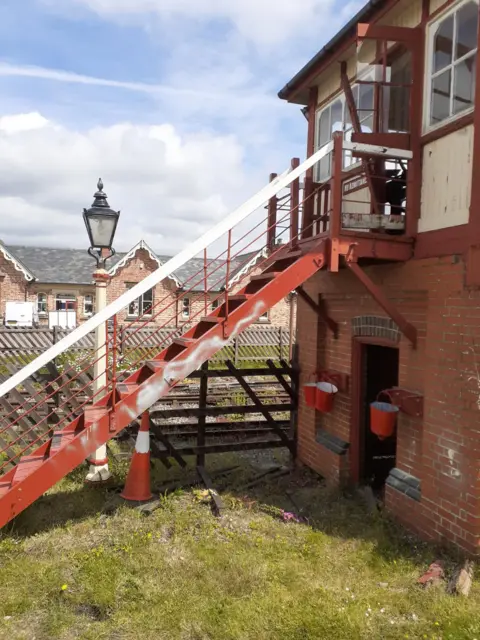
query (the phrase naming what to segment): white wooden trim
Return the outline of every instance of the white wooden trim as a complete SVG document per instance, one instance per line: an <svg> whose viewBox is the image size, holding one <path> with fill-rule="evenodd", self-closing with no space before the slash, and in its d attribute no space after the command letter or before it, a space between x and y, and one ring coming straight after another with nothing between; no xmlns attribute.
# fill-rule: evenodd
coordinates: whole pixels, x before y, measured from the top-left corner
<svg viewBox="0 0 480 640"><path fill-rule="evenodd" d="M6 260L12 263L16 271L23 273L24 277L28 282L32 282L35 280L35 276L16 258L14 254L10 253L6 246L0 241L0 251Z"/></svg>
<svg viewBox="0 0 480 640"><path fill-rule="evenodd" d="M285 171L220 222L183 250L107 306L104 310L96 314L28 364L6 381L0 385L0 397L4 396L38 370L109 319L129 305L131 301L139 297L163 280L168 277L214 242L218 240L231 229L244 220L271 198L291 184L295 180L329 153L330 153L334 143L330 142L307 159L295 169Z"/></svg>
<svg viewBox="0 0 480 640"><path fill-rule="evenodd" d="M367 144L348 141L344 141L343 146L344 150L350 150L353 152L361 153L365 154L382 156L391 159L400 159L409 160L413 158L413 154L412 151L393 148L384 147L376 145Z"/></svg>
<svg viewBox="0 0 480 640"><path fill-rule="evenodd" d="M131 260L134 258L137 252L142 249L146 250L150 258L160 267L164 264L143 239L142 239L112 267L108 271L109 275L113 276ZM168 277L173 280L177 287L180 287L182 284L174 274Z"/></svg>

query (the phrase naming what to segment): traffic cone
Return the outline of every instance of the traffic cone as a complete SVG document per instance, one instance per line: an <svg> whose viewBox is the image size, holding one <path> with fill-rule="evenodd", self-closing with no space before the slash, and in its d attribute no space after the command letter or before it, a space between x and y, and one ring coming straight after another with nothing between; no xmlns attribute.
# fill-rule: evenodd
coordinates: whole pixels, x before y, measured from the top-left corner
<svg viewBox="0 0 480 640"><path fill-rule="evenodd" d="M121 495L124 499L131 501L144 501L149 500L152 496L150 485L150 449L149 428L150 418L148 412L143 412L141 420L141 425L137 435L136 444L124 489Z"/></svg>

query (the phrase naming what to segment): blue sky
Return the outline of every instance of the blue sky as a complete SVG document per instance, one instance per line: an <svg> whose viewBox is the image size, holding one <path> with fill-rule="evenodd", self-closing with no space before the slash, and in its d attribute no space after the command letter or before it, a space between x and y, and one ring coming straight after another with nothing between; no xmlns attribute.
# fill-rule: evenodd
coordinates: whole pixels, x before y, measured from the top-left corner
<svg viewBox="0 0 480 640"><path fill-rule="evenodd" d="M4 0L0 9L0 201L10 214L0 222L0 238L9 243L59 245L81 233L78 210L88 205L100 171L112 204L124 211L117 240L122 249L143 238L164 253L180 248L264 183L269 172L286 168L291 156L305 154L306 123L298 107L278 100L277 91L359 7L358 3L339 4L332 0L293 0L281 5L271 0L45 0Z"/></svg>

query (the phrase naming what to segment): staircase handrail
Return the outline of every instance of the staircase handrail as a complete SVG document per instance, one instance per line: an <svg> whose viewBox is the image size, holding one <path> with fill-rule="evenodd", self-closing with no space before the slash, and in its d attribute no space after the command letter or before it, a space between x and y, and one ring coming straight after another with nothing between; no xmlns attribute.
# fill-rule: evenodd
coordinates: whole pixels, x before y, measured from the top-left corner
<svg viewBox="0 0 480 640"><path fill-rule="evenodd" d="M317 151L296 168L292 170L288 169L259 191L216 225L130 289L109 304L101 311L76 328L0 385L0 398L7 394L44 366L112 317L128 306L129 304L169 276L234 227L253 213L263 204L295 180L332 151L333 143L329 142Z"/></svg>

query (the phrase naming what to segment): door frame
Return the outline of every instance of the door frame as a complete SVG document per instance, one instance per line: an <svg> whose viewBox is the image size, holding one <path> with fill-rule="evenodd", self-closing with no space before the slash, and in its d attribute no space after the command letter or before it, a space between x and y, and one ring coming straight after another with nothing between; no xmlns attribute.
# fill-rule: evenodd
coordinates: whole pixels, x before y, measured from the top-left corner
<svg viewBox="0 0 480 640"><path fill-rule="evenodd" d="M351 361L351 409L350 432L350 480L353 485L359 485L362 467L363 443L362 412L363 385L362 372L366 351L365 346L372 345L400 349L400 344L395 341L383 338L364 336L355 336L352 338Z"/></svg>

